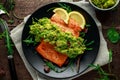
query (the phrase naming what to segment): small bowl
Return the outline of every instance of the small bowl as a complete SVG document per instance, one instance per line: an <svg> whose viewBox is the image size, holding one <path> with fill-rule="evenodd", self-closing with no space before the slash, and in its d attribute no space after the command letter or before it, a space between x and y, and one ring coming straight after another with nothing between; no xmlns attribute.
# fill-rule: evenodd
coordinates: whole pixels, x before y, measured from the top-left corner
<svg viewBox="0 0 120 80"><path fill-rule="evenodd" d="M101 11L110 11L115 9L118 5L120 1L120 0L116 0L116 3L112 6L108 8L101 8L95 5L92 1L93 0L89 0L89 2L96 10Z"/></svg>

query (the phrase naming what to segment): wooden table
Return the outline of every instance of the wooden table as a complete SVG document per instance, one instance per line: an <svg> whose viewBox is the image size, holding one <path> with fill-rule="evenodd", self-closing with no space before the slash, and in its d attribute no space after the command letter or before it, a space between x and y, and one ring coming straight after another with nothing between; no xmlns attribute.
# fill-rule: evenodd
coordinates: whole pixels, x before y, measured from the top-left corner
<svg viewBox="0 0 120 80"><path fill-rule="evenodd" d="M111 65L112 69L112 73L114 73L118 78L119 80L120 78L120 67L119 62L120 64L119 60L120 56L120 41L116 44L112 44L107 38L106 33L108 29L108 28L113 27L115 27L120 33L120 4L115 11L109 12L103 13L105 12L96 12L97 16L97 17L102 24L102 27L103 33L108 45L108 48L113 50L113 59ZM56 0L15 0L15 5L16 3L14 11L19 18L22 18L32 13L37 9L43 5L52 1L52 2L54 1L58 1ZM19 80L32 80L31 76L30 75L26 69L22 60L17 51L15 47L14 48L14 59L17 72L17 73ZM10 77L9 69L8 65L7 56L7 49L6 51L4 40L2 40L4 39L0 40L0 66L1 68L1 63L3 67L6 72L6 74L1 78L0 79L1 80L1 79L6 80L11 80ZM94 71L89 72L86 74L75 79L73 80L93 80L98 77L97 71L92 70ZM22 22L22 20L18 19L14 17L13 16L14 22L15 20L14 24L9 24L10 29L12 29L18 25L18 24ZM101 67L107 72L108 71L108 67L107 66L109 65L106 65L104 66ZM7 21L10 19L10 18L4 15L1 17ZM78 1L80 0L76 0L74 1ZM1 28L0 31L1 33Z"/></svg>

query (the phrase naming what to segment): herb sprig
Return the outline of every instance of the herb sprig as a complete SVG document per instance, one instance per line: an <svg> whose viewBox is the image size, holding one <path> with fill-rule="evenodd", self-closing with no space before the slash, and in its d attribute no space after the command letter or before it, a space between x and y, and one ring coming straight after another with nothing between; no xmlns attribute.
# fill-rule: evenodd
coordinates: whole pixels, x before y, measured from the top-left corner
<svg viewBox="0 0 120 80"><path fill-rule="evenodd" d="M3 5L4 4L0 3L0 9L4 11L7 15L9 15L8 11L6 9Z"/></svg>
<svg viewBox="0 0 120 80"><path fill-rule="evenodd" d="M117 80L117 78L113 73L112 75L111 70L110 63L112 59L112 53L113 55L111 48L109 51L109 57L108 64L108 68L109 72L108 73L104 71L100 65L98 63L97 65L91 64L90 67L91 67L98 71L98 73L100 76L100 78L95 80L112 80L110 79L115 80Z"/></svg>
<svg viewBox="0 0 120 80"><path fill-rule="evenodd" d="M72 11L71 7L67 5L62 3L58 3L59 6L67 11L68 13ZM47 12L56 8L58 7L53 7L49 9L48 8Z"/></svg>
<svg viewBox="0 0 120 80"><path fill-rule="evenodd" d="M5 32L1 33L0 34L0 38L1 40L4 36L5 38Z"/></svg>
<svg viewBox="0 0 120 80"><path fill-rule="evenodd" d="M71 7L65 4L58 3L59 6L67 11L68 13L72 11Z"/></svg>
<svg viewBox="0 0 120 80"><path fill-rule="evenodd" d="M33 40L33 36L31 35L30 35L24 40L22 41L26 43L27 43L28 47L31 43L32 44L35 46L37 43Z"/></svg>
<svg viewBox="0 0 120 80"><path fill-rule="evenodd" d="M7 11L11 11L14 10L15 5L15 1L13 0L6 0L5 5Z"/></svg>
<svg viewBox="0 0 120 80"><path fill-rule="evenodd" d="M69 63L68 63L67 67L66 67L62 69L57 68L53 63L49 61L45 61L45 63L49 68L57 73L59 73L63 72L69 68L70 66L72 71L73 71L72 67L71 66L73 65L74 61L74 59L70 59Z"/></svg>
<svg viewBox="0 0 120 80"><path fill-rule="evenodd" d="M8 30L6 29L0 36L0 38L3 38L4 37L6 41L6 46L8 50L8 54L11 55L13 54L13 50L12 46L13 46L12 42L10 38ZM5 23L4 24L4 20L0 19L0 24L5 27L7 27Z"/></svg>

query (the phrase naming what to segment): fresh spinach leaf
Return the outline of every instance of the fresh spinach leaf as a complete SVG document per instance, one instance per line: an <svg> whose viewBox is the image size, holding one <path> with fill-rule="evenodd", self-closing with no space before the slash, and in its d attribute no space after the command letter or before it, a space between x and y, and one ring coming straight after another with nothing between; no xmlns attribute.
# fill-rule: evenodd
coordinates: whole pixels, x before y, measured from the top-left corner
<svg viewBox="0 0 120 80"><path fill-rule="evenodd" d="M120 39L120 35L116 30L116 29L112 27L113 28L109 28L107 32L107 36L110 42L113 43L117 43Z"/></svg>

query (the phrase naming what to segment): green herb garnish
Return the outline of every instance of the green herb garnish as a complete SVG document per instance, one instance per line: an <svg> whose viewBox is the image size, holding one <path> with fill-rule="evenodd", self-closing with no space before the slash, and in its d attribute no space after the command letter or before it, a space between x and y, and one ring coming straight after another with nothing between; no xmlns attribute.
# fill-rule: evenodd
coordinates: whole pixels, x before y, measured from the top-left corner
<svg viewBox="0 0 120 80"><path fill-rule="evenodd" d="M6 0L5 6L7 11L12 11L14 9L15 5L15 1L13 0Z"/></svg>
<svg viewBox="0 0 120 80"><path fill-rule="evenodd" d="M71 7L67 5L62 3L58 3L59 6L67 11L68 13L72 11ZM53 7L49 9L48 8L47 12L56 8L58 7Z"/></svg>
<svg viewBox="0 0 120 80"><path fill-rule="evenodd" d="M85 27L88 28L92 26L90 24L86 24Z"/></svg>
<svg viewBox="0 0 120 80"><path fill-rule="evenodd" d="M67 11L68 13L72 11L71 7L65 4L59 3L58 4L59 6Z"/></svg>
<svg viewBox="0 0 120 80"><path fill-rule="evenodd" d="M13 45L11 41L10 37L8 33L8 31L6 31L6 33L7 37L6 35L7 44L8 54L11 55L13 54L13 48L12 47Z"/></svg>
<svg viewBox="0 0 120 80"><path fill-rule="evenodd" d="M67 67L61 69L59 68L51 62L49 61L45 61L45 64L51 69L57 73L59 73L63 72L68 69L69 66L73 72L74 71L71 66L73 65L74 61L74 59L70 59L70 60Z"/></svg>
<svg viewBox="0 0 120 80"><path fill-rule="evenodd" d="M86 32L85 34L85 32L80 32L80 36L83 37L85 37Z"/></svg>
<svg viewBox="0 0 120 80"><path fill-rule="evenodd" d="M117 43L120 39L120 35L116 30L116 29L112 27L113 28L109 28L107 32L107 36L111 43Z"/></svg>
<svg viewBox="0 0 120 80"><path fill-rule="evenodd" d="M85 42L86 48L87 46L86 50L93 50L93 48L89 47L91 45L95 42L93 40L88 43ZM86 41L87 41L87 40L86 39Z"/></svg>
<svg viewBox="0 0 120 80"><path fill-rule="evenodd" d="M8 50L8 54L11 55L13 54L13 50L12 46L13 46L12 42L10 38L8 30L7 29L6 30L7 26L4 22L4 20L0 19L0 24L3 24L1 25L5 27L5 32L2 32L4 33L0 36L5 37L6 42L6 46Z"/></svg>
<svg viewBox="0 0 120 80"><path fill-rule="evenodd" d="M33 44L34 45L38 44L33 40L33 36L31 35L30 35L24 40L23 40L26 44L27 42L27 45Z"/></svg>
<svg viewBox="0 0 120 80"><path fill-rule="evenodd" d="M93 65L93 64L89 66L93 67L96 71L97 69L99 76L100 74L100 78L96 80L110 80L108 76L108 73L105 72L100 66L101 65Z"/></svg>
<svg viewBox="0 0 120 80"><path fill-rule="evenodd" d="M0 34L0 38L1 40L4 36L5 38L5 32L1 33Z"/></svg>
<svg viewBox="0 0 120 80"><path fill-rule="evenodd" d="M112 57L113 53L111 49L109 51L109 55L108 66L109 73L111 73L110 61L111 62L112 61Z"/></svg>
<svg viewBox="0 0 120 80"><path fill-rule="evenodd" d="M113 73L112 75L111 70L110 63L112 59L112 53L113 55L111 48L109 51L109 58L108 63L109 61L108 66L109 73L108 71L108 73L103 70L99 64L96 65L92 64L89 66L92 67L96 70L97 70L99 75L100 75L100 78L95 80L116 80L117 78Z"/></svg>
<svg viewBox="0 0 120 80"><path fill-rule="evenodd" d="M90 42L85 45L88 46L89 46L93 44L95 42L93 41Z"/></svg>
<svg viewBox="0 0 120 80"><path fill-rule="evenodd" d="M12 19L11 19L7 21L9 22L7 23L13 24L15 21Z"/></svg>
<svg viewBox="0 0 120 80"><path fill-rule="evenodd" d="M9 14L6 9L3 5L4 4L0 3L0 9L4 11L8 16Z"/></svg>

